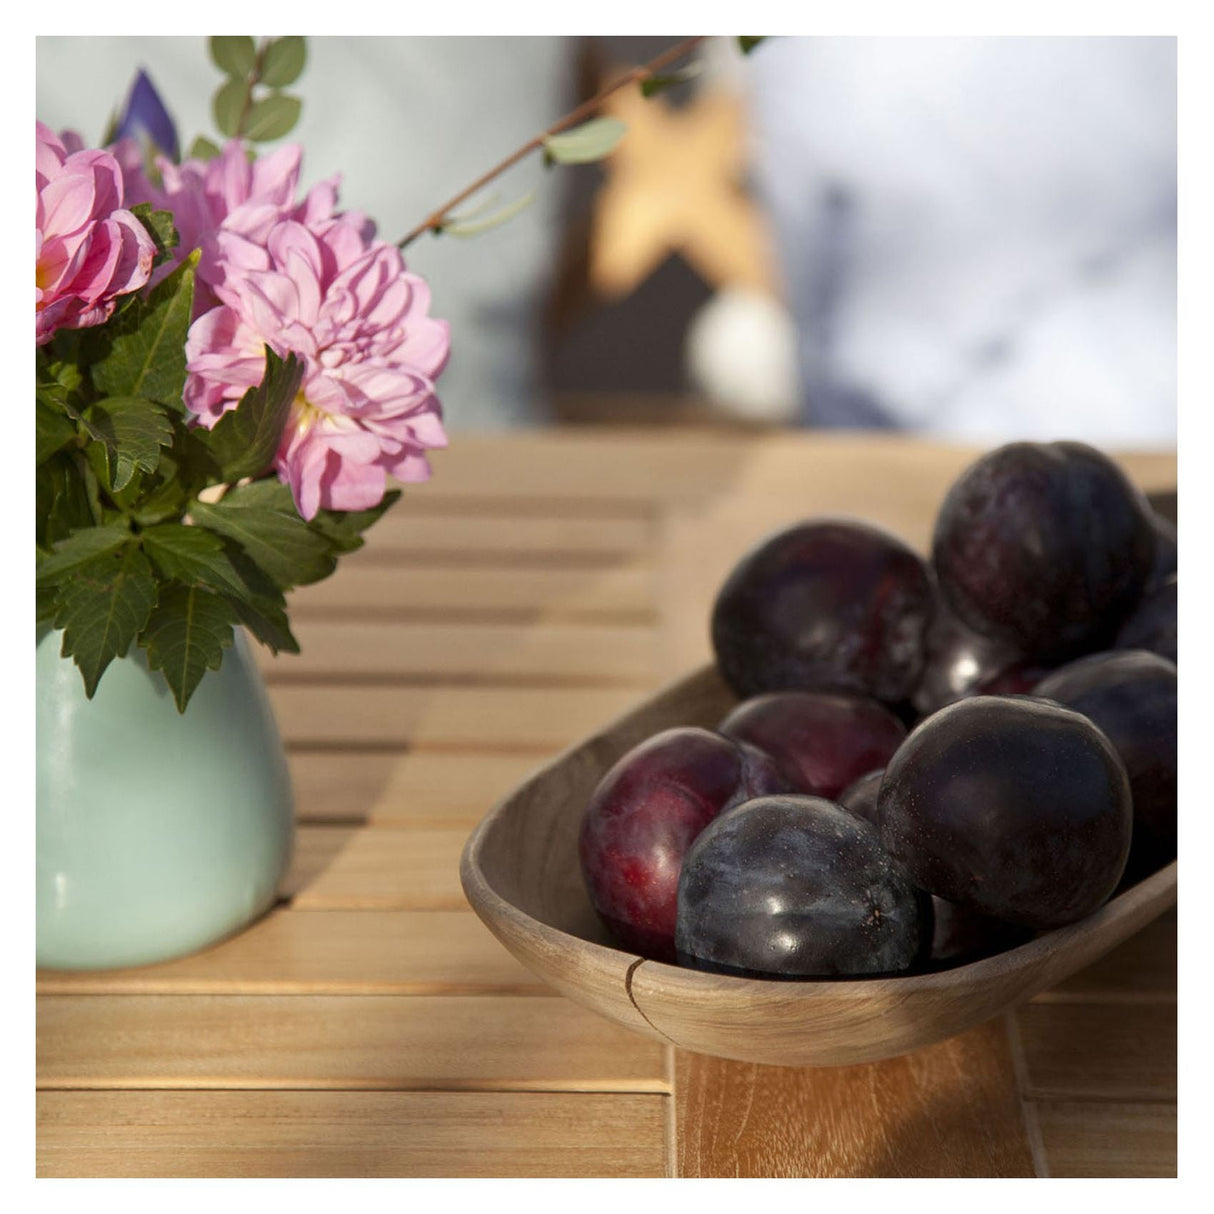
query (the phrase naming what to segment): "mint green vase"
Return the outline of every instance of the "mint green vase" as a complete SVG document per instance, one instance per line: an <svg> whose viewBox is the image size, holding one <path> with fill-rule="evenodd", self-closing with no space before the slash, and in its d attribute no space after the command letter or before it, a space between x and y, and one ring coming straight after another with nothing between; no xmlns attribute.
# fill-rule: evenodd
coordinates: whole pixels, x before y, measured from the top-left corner
<svg viewBox="0 0 1214 1214"><path fill-rule="evenodd" d="M150 671L140 648L108 666L91 701L86 699L80 673L71 660L60 658L61 633L47 632L37 645L37 960L40 967L86 969L141 965L188 954L236 932L270 908L289 860L293 836L292 794L284 752L264 684L244 635L238 630L235 644L225 652L220 671L207 671L183 714L179 714L162 675Z"/></svg>

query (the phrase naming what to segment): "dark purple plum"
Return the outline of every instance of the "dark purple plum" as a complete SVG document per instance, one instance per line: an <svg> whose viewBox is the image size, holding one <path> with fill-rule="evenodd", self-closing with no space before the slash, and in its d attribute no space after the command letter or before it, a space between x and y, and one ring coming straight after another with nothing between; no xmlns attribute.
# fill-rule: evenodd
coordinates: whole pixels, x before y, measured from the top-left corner
<svg viewBox="0 0 1214 1214"><path fill-rule="evenodd" d="M787 790L788 786L768 755L710 731L692 727L678 727L654 735L625 754L605 773L584 810L579 841L580 866L592 904L620 945L650 958L673 961L677 884L684 853L702 829L722 811L756 796Z"/></svg>
<svg viewBox="0 0 1214 1214"><path fill-rule="evenodd" d="M1177 666L1160 656L1146 651L1126 650L1087 656L1058 669L1040 683L1034 693L1054 700L1088 717L1110 740L1127 770L1133 802L1133 835L1125 879L1135 881L1177 857Z"/></svg>
<svg viewBox="0 0 1214 1214"><path fill-rule="evenodd" d="M1118 884L1129 852L1132 817L1130 787L1125 767L1110 740L1084 715L1047 700L1024 696L975 696L946 707L919 724L888 763L877 803L882 841L921 889L986 915L1034 929L1049 929L1083 918L1107 900Z"/></svg>
<svg viewBox="0 0 1214 1214"><path fill-rule="evenodd" d="M1118 649L1139 649L1151 651L1174 663L1177 663L1177 606L1178 598L1177 577L1172 577L1161 586L1146 594L1117 634L1114 645Z"/></svg>
<svg viewBox="0 0 1214 1214"><path fill-rule="evenodd" d="M955 701L976 694L1007 694L1028 691L1047 672L1045 668L1028 662L1014 646L977 632L964 623L944 602L938 602L936 612L927 633L925 667L911 702L922 716L926 716Z"/></svg>
<svg viewBox="0 0 1214 1214"><path fill-rule="evenodd" d="M1155 558L1155 533L1147 501L1112 460L1088 445L1074 442L1037 443L1019 442L999 447L972 464L949 490L936 521L931 554L940 589L949 606L973 629L1016 648L1025 658L1053 665L1082 653L1106 647L1142 593Z"/></svg>
<svg viewBox="0 0 1214 1214"><path fill-rule="evenodd" d="M876 700L848 693L790 691L769 693L743 701L717 726L720 733L763 750L773 758L795 792L833 799L860 775L885 764L906 736L906 727Z"/></svg>
<svg viewBox="0 0 1214 1214"><path fill-rule="evenodd" d="M881 768L865 774L848 786L837 798L837 804L863 820L875 828L879 829L879 821L877 808L880 785L885 769Z"/></svg>
<svg viewBox="0 0 1214 1214"><path fill-rule="evenodd" d="M931 901L933 914L933 933L931 945L931 968L940 969L966 963L1016 947L1032 939L1035 933L1031 928L1005 922L980 913L971 908L932 895Z"/></svg>
<svg viewBox="0 0 1214 1214"><path fill-rule="evenodd" d="M1033 936L1031 930L986 916L970 908L930 895L933 914L930 953L930 967L937 968L963 963L1000 952L1024 942ZM879 830L878 801L883 769L863 775L837 798L839 805Z"/></svg>
<svg viewBox="0 0 1214 1214"><path fill-rule="evenodd" d="M898 538L880 528L859 521L826 519L801 522L768 538L740 560L721 587L712 611L711 636L720 672L741 698L779 690L846 690L889 702L907 699L917 685L923 662L924 635L935 603L926 563Z"/></svg>
<svg viewBox="0 0 1214 1214"><path fill-rule="evenodd" d="M679 884L676 938L679 963L696 968L743 975L788 978L894 973L908 970L925 952L931 911L902 868L883 848L875 830L828 800L804 796L772 796L752 800L718 817L703 831L686 855Z"/></svg>
<svg viewBox="0 0 1214 1214"><path fill-rule="evenodd" d="M1178 539L1176 525L1152 509L1150 518L1155 535L1155 553L1152 569L1147 582L1147 588L1152 589L1161 585L1178 575Z"/></svg>

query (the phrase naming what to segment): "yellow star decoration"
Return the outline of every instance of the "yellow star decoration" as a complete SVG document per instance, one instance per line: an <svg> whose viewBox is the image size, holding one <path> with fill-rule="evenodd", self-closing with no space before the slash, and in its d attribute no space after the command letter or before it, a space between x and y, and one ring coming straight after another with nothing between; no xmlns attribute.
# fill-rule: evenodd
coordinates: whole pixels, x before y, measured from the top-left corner
<svg viewBox="0 0 1214 1214"><path fill-rule="evenodd" d="M746 165L745 118L739 98L724 89L705 89L683 108L674 108L661 95L646 99L636 87L612 96L606 110L629 127L619 147L605 163L607 180L596 197L592 225L589 274L592 287L603 296L621 298L642 282L672 253L678 253L711 287L746 286L776 294L771 241L757 208L740 186Z"/></svg>

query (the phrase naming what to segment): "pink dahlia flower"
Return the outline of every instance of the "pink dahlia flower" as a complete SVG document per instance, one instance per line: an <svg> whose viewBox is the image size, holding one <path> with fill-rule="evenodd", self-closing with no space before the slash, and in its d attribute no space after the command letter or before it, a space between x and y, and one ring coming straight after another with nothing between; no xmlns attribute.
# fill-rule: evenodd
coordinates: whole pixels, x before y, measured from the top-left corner
<svg viewBox="0 0 1214 1214"><path fill-rule="evenodd" d="M195 319L186 345L188 376L184 397L186 405L208 429L263 377L265 344L282 357L293 351L305 363L305 374L274 462L279 478L290 486L300 516L311 520L319 508L360 511L381 501L388 474L402 481L423 481L430 475L425 450L447 445L434 383L449 355L449 325L428 316L429 292L424 280L406 271L399 249L370 239L361 215L331 216L332 197L319 198L313 212L300 208L308 222L287 218L272 225L262 242L225 227L216 236L218 306Z"/></svg>
<svg viewBox="0 0 1214 1214"><path fill-rule="evenodd" d="M124 206L124 178L117 160L106 151L83 149L78 137L69 134L62 139L40 122L36 124L36 174L37 196L36 225L36 344L46 344L57 330L85 328L103 323L112 315L118 297L141 289L150 278L156 247L140 221Z"/></svg>
<svg viewBox="0 0 1214 1214"><path fill-rule="evenodd" d="M172 259L157 274L166 274L191 251L199 248L201 255L196 274L195 317L219 302L213 288L223 277L219 248L219 231L235 232L262 246L271 228L282 219L293 218L311 222L332 217L337 195L337 178L315 185L302 204L295 205L302 151L298 144L286 145L249 163L242 140L230 140L219 155L209 161L188 159L179 165L160 155L155 161L162 183L156 186L145 173L142 151L133 139L119 140L113 151L124 167L130 199L172 212L180 240Z"/></svg>

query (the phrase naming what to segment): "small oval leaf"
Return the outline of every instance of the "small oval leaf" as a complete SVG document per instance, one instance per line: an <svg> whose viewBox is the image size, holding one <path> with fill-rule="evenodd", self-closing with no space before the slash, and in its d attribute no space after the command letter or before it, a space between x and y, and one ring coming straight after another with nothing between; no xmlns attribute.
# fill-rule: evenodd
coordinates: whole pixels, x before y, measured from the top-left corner
<svg viewBox="0 0 1214 1214"><path fill-rule="evenodd" d="M484 218L472 220L470 214L482 212L484 208L480 207L462 218L456 217L446 221L437 231L457 237L471 237L492 229L505 223L524 210L534 201L535 193L530 193Z"/></svg>
<svg viewBox="0 0 1214 1214"><path fill-rule="evenodd" d="M581 125L563 133L547 137L543 142L546 155L556 162L566 164L589 163L600 160L611 154L626 132L627 126L617 118L606 116L592 119Z"/></svg>
<svg viewBox="0 0 1214 1214"><path fill-rule="evenodd" d="M261 142L277 139L285 135L294 127L300 116L301 102L299 98L283 94L275 94L254 103L250 108L245 126L244 134L249 140Z"/></svg>
<svg viewBox="0 0 1214 1214"><path fill-rule="evenodd" d="M264 52L260 77L261 82L277 89L290 84L299 78L306 64L306 39L300 36L290 36L273 40Z"/></svg>
<svg viewBox="0 0 1214 1214"><path fill-rule="evenodd" d="M256 50L253 38L245 36L223 36L209 38L209 51L213 62L230 77L246 79L256 64Z"/></svg>
<svg viewBox="0 0 1214 1214"><path fill-rule="evenodd" d="M218 129L224 136L235 137L241 133L240 129L248 92L246 83L242 80L232 79L225 83L215 94L213 100L213 115Z"/></svg>
<svg viewBox="0 0 1214 1214"><path fill-rule="evenodd" d="M198 136L194 140L187 153L187 158L208 161L220 155L221 149L212 141L202 136Z"/></svg>

